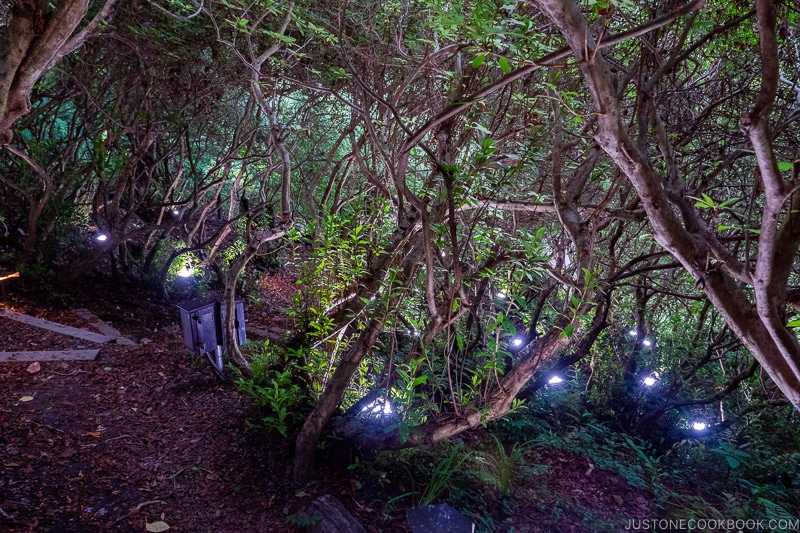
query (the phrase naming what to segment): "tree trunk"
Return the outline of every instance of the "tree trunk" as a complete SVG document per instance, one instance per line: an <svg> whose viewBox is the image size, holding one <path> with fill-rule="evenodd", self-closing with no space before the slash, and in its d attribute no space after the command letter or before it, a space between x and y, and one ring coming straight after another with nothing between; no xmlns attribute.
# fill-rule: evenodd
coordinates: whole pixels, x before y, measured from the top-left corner
<svg viewBox="0 0 800 533"><path fill-rule="evenodd" d="M97 27L102 20L106 19L117 0L108 0L103 7L84 29L73 36L75 30L85 17L90 0L60 0L52 13L46 13L49 3L45 0L19 0L12 3L10 20L0 36L0 146L8 144L13 136L12 127L15 121L28 113L31 107L29 97L34 86L48 70L64 56L78 48Z"/></svg>
<svg viewBox="0 0 800 533"><path fill-rule="evenodd" d="M344 397L344 393L354 373L382 330L388 312L384 310L379 316L372 319L356 341L348 350L338 365L311 414L307 417L296 442L293 476L295 483L303 483L312 478L314 469L314 457L318 443L326 423L338 407Z"/></svg>
<svg viewBox="0 0 800 533"><path fill-rule="evenodd" d="M225 311L225 320L223 324L225 343L224 351L229 360L246 372L250 372L250 366L239 348L235 322L236 322L235 302L236 298L236 284L241 273L249 262L256 254L258 247L250 245L234 259L224 273L224 284L223 303Z"/></svg>
<svg viewBox="0 0 800 533"><path fill-rule="evenodd" d="M559 28L576 57L594 100L598 123L596 141L626 175L636 191L648 216L656 241L674 256L693 277L728 324L794 406L800 409L800 342L783 324L780 296L785 292L786 281L781 246L786 246L793 257L799 238L796 226L785 221L782 231L778 231L780 210L788 197L789 188L780 178L772 151L764 134L775 87L762 88L755 108L745 120L765 182L766 196L755 273L738 264L735 256L721 245L679 193L668 195L670 184L658 176L651 161L634 143L623 125L619 99L609 68L590 33L579 7L573 0L536 0L543 12ZM777 68L776 49L768 41L775 39L773 7L769 0L758 0L759 36L762 41L762 59L765 65ZM749 301L737 280L754 286L756 307ZM775 74L765 66L762 85L775 85ZM786 241L779 244L778 233L786 233ZM677 213L687 221L686 227Z"/></svg>
<svg viewBox="0 0 800 533"><path fill-rule="evenodd" d="M387 317L400 303L401 296L395 296L379 308L359 337L343 356L311 414L307 417L296 442L293 476L296 483L304 483L313 476L315 450L325 425L341 403L346 389L354 373L382 331ZM403 260L403 268L387 291L389 295L397 293L413 279L423 252L421 244L417 243ZM405 232L414 228L403 228Z"/></svg>

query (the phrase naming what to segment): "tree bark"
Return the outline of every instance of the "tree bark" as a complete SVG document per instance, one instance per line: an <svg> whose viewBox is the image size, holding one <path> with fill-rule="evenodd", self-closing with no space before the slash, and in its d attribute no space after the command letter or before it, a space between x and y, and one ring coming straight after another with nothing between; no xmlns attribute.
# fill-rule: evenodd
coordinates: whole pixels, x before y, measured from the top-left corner
<svg viewBox="0 0 800 533"><path fill-rule="evenodd" d="M52 13L47 13L48 0L19 0L12 5L10 21L0 36L0 146L8 144L13 137L12 126L20 118L30 112L31 107L29 96L34 86L48 70L65 55L77 49L109 14L117 0L107 0L103 7L85 29L73 36L74 31L84 19L91 0L60 0Z"/></svg>
<svg viewBox="0 0 800 533"><path fill-rule="evenodd" d="M797 369L800 358L800 344L782 322L778 307L786 303L777 301L786 280L773 280L775 265L773 237L780 222L779 217L780 208L786 200L787 187L774 176L777 167L762 135L774 94L771 88L762 89L755 108L750 115L750 131L759 164L762 160L772 176L773 192L762 220L762 236L766 236L765 247L759 247L756 271L751 281L756 289L756 309L733 277L751 278L750 272L735 272L725 261L732 259L729 254L724 256L703 231L690 231L682 223L675 205L670 199L650 160L632 141L622 122L619 102L610 71L591 34L577 4L571 0L536 0L543 12L560 30L576 58L595 103L598 127L595 139L628 178L639 196L650 221L656 241L674 256L692 276L743 343L759 362L790 402L800 409L800 373ZM758 0L760 38L765 41L774 40L774 15L770 15L773 5L767 0ZM776 60L766 56L764 82L765 86L774 83L770 65L776 65ZM773 46L768 43L762 49L762 56L773 54Z"/></svg>
<svg viewBox="0 0 800 533"><path fill-rule="evenodd" d="M295 482L302 483L310 479L313 474L316 447L325 426L342 401L346 389L354 373L382 331L387 317L400 303L401 296L394 296L381 306L357 339L343 356L311 414L307 417L296 442L293 476ZM387 292L391 296L413 279L422 255L422 247L417 243L403 260L403 265L394 282ZM406 227L406 232L412 229Z"/></svg>

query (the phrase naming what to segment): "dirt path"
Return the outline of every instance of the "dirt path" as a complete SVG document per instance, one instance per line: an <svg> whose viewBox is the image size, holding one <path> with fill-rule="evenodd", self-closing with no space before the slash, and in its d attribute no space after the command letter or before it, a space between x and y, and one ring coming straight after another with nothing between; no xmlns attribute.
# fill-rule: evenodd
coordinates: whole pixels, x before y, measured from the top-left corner
<svg viewBox="0 0 800 533"><path fill-rule="evenodd" d="M70 309L87 308L138 344L134 346L103 344L95 361L43 362L29 371L29 363L0 363L0 531L14 533L144 532L147 522L164 521L176 532L231 533L306 531L288 524L287 518L303 510L318 494L335 494L370 533L407 532L403 504L388 507L385 488L369 489L369 478L358 480L355 472L342 467L320 468L320 481L298 490L289 483L293 442L247 429L247 419L256 419L231 383L218 383L207 361L192 359L183 346L177 309L154 298L109 290L71 303ZM495 516L505 516L504 525L528 532L584 531L581 515L563 516L553 523L550 510L555 505L593 509L598 517L623 512L627 516L647 517L653 511L648 497L630 489L619 477L597 470L589 474L585 463L555 452L536 455L530 459L545 466L548 476L528 478L517 491L517 503L510 507L487 493L484 504L497 507ZM88 347L87 342L0 318L0 350L82 349ZM280 300L267 294L261 302L246 302L246 313L255 327L270 331L284 325ZM88 327L72 310L57 310L38 303L16 300L15 310L76 327ZM489 507L475 507L475 513L492 513Z"/></svg>
<svg viewBox="0 0 800 533"><path fill-rule="evenodd" d="M286 531L281 512L287 490L269 473L257 469L270 455L253 460L257 447L249 442L239 396L230 385L219 385L207 367L193 364L176 336L164 333L131 352L116 346L103 349L95 362L41 363L41 370L32 374L26 371L27 364L11 363L0 365L0 415L3 431L0 440L0 501L11 531L144 531L144 522L162 519L178 531Z"/></svg>

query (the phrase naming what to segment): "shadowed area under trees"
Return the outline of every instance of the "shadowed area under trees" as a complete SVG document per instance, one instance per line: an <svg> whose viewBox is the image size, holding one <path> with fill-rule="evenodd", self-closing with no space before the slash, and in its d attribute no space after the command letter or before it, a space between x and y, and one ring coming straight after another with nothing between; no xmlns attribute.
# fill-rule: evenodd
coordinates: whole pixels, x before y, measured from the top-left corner
<svg viewBox="0 0 800 533"><path fill-rule="evenodd" d="M755 495L758 480L740 470L771 455L786 459L778 476L796 472L800 395L800 300L797 253L800 242L800 11L793 2L599 0L328 2L146 0L130 2L0 0L0 284L32 301L76 293L95 280L171 303L215 295L225 311L225 390L241 394L257 438L280 440L290 458L292 486L303 487L329 468L366 472L392 456L414 481L413 455L446 450L441 463L499 477L498 464L523 463L534 448L588 454L592 471L607 459L583 450L607 438L651 466L652 478L631 485L651 492L655 516L681 517L680 488L661 481L667 461L677 473L711 449ZM234 321L237 297L259 318L263 341L238 347ZM751 508L764 516L799 505L790 480L785 494ZM406 486L407 494L383 493L391 502L438 503L428 487ZM282 304L262 308L273 284L293 293ZM783 439L766 443L764 419L776 424ZM513 492L508 479L493 486L504 496Z"/></svg>

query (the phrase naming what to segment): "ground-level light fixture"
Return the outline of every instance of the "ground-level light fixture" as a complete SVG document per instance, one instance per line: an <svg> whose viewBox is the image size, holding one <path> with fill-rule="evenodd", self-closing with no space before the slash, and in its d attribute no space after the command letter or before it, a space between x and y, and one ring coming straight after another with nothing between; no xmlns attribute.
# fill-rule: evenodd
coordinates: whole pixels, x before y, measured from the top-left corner
<svg viewBox="0 0 800 533"><path fill-rule="evenodd" d="M194 274L194 270L191 266L191 265L187 263L178 273L178 276L181 277L185 278L192 277Z"/></svg>
<svg viewBox="0 0 800 533"><path fill-rule="evenodd" d="M106 241L108 238L109 237L105 234L103 233L99 233L95 235L95 240L102 242Z"/></svg>
<svg viewBox="0 0 800 533"><path fill-rule="evenodd" d="M709 426L704 422L700 421L696 421L692 423L692 429L696 431L702 431L706 430Z"/></svg>
<svg viewBox="0 0 800 533"><path fill-rule="evenodd" d="M523 340L519 338L515 338L513 341L514 346L520 346L523 344Z"/></svg>
<svg viewBox="0 0 800 533"><path fill-rule="evenodd" d="M554 375L548 380L548 384L558 384L563 382L564 380L560 376L556 375Z"/></svg>
<svg viewBox="0 0 800 533"><path fill-rule="evenodd" d="M656 378L651 375L644 378L643 382L646 386L650 387L656 384Z"/></svg>
<svg viewBox="0 0 800 533"><path fill-rule="evenodd" d="M381 398L374 401L362 408L362 412L376 414L382 413L387 415L392 413L392 406L391 402Z"/></svg>
<svg viewBox="0 0 800 533"><path fill-rule="evenodd" d="M652 341L648 339L644 339L642 342L643 345L647 347L649 347L652 345Z"/></svg>
<svg viewBox="0 0 800 533"><path fill-rule="evenodd" d="M637 331L632 329L627 333L631 336L637 336Z"/></svg>
<svg viewBox="0 0 800 533"><path fill-rule="evenodd" d="M496 294L496 298L501 299L505 299L507 296L504 292L500 291L499 290Z"/></svg>
<svg viewBox="0 0 800 533"><path fill-rule="evenodd" d="M178 216L180 213L181 212L177 209L173 209L172 212L172 213L174 216Z"/></svg>

